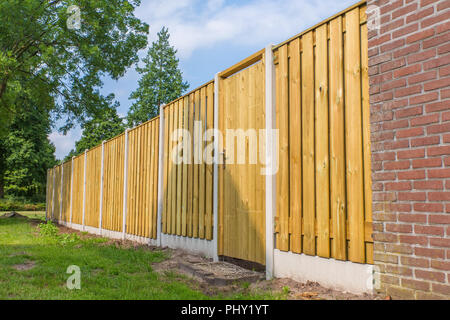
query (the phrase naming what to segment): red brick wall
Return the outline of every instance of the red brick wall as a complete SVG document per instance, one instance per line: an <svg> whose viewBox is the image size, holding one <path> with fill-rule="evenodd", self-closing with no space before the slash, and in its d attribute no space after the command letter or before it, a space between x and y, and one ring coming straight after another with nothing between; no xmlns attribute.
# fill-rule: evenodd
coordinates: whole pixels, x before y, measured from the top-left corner
<svg viewBox="0 0 450 320"><path fill-rule="evenodd" d="M450 0L368 0L368 6L378 6L380 10L380 29L369 28L369 62L372 144L374 239L374 259L380 282L379 291L390 296L411 299L450 298Z"/></svg>

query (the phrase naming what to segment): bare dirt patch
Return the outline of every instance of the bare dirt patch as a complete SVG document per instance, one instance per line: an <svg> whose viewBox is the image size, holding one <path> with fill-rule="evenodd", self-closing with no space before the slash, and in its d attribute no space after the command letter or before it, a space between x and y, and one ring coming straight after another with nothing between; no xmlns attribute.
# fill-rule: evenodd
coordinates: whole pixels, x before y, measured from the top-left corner
<svg viewBox="0 0 450 320"><path fill-rule="evenodd" d="M15 270L19 271L23 271L30 270L34 268L36 264L34 261L28 261L22 264L19 264L12 266Z"/></svg>

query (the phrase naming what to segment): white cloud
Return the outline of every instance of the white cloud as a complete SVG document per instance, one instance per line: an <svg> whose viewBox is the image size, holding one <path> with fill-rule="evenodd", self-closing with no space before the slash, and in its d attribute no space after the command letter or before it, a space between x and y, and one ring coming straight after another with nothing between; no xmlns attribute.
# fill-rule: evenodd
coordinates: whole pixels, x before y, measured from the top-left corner
<svg viewBox="0 0 450 320"><path fill-rule="evenodd" d="M136 12L139 17L149 23L151 30L150 40L154 41L157 33L163 26L167 26L171 34L171 43L178 49L180 58L189 58L195 50L206 48L219 44L252 45L263 43L262 47L266 44L280 39L284 40L300 32L305 29L352 4L354 0L337 1L333 0L254 0L246 2L232 3L222 0L170 0L164 1L153 0L144 2Z"/></svg>
<svg viewBox="0 0 450 320"><path fill-rule="evenodd" d="M78 127L66 133L68 135L64 135L58 132L52 132L49 136L50 141L55 145L56 149L55 155L57 159L63 159L75 146L75 142L80 139L81 135L81 129Z"/></svg>

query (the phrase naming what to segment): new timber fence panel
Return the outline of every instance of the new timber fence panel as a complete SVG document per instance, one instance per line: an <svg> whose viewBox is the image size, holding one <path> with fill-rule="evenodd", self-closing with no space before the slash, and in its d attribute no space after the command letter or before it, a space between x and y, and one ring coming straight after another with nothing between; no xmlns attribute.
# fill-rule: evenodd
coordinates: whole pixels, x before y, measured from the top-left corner
<svg viewBox="0 0 450 320"><path fill-rule="evenodd" d="M86 198L85 221L85 225L88 226L97 228L99 227L100 213L100 197L101 175L101 162L102 150L101 145L92 149L87 152L86 173Z"/></svg>
<svg viewBox="0 0 450 320"><path fill-rule="evenodd" d="M279 250L363 263L372 263L373 245L371 237L372 219L370 144L368 62L367 44L366 5L361 4L283 43L275 49L276 79L276 114L279 133L279 170L277 176L277 214L275 220L276 246Z"/></svg>
<svg viewBox="0 0 450 320"><path fill-rule="evenodd" d="M104 160L104 179L103 202L103 223L102 228L106 230L122 232L123 202L124 178L123 174L124 170L125 135L121 133L121 135L105 143Z"/></svg>
<svg viewBox="0 0 450 320"><path fill-rule="evenodd" d="M129 146L128 176L127 209L126 221L127 230L127 234L148 238L156 239L157 207L157 183L159 136L159 118L156 118L151 121L145 123L133 129L128 132Z"/></svg>
<svg viewBox="0 0 450 320"><path fill-rule="evenodd" d="M84 154L82 154L77 157L73 159L73 169L72 204L72 220L71 223L82 225L83 205L83 201L84 179Z"/></svg>
<svg viewBox="0 0 450 320"><path fill-rule="evenodd" d="M205 131L213 128L214 106L214 84L210 82L169 104L164 108L165 120L165 134L163 180L164 205L162 216L162 231L166 234L211 240L213 232L213 205L212 201L213 171L212 163L206 161L208 157L207 146L213 143L212 138L205 142Z"/></svg>
<svg viewBox="0 0 450 320"><path fill-rule="evenodd" d="M71 182L72 160L67 162L63 164L64 169L63 170L64 174L63 177L62 198L62 209L61 220L65 222L69 222L70 218L70 202L71 186Z"/></svg>

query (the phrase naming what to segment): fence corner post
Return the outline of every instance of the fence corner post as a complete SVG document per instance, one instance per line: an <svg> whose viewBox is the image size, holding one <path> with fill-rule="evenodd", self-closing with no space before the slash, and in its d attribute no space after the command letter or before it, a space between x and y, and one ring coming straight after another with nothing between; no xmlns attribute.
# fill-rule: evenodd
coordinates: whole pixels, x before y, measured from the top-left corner
<svg viewBox="0 0 450 320"><path fill-rule="evenodd" d="M164 164L164 142L166 137L164 136L165 128L165 124L164 109L165 105L160 106L159 131L159 140L158 163L158 200L157 223L157 245L162 247L162 238L161 240L162 232L162 225L161 227L162 221L162 212L164 208L163 204L164 198L163 182Z"/></svg>
<svg viewBox="0 0 450 320"><path fill-rule="evenodd" d="M125 143L124 149L125 147L124 158L124 180L123 201L123 212L122 231L122 239L125 240L126 236L126 224L127 202L127 196L128 166L128 136L129 130L128 127L125 131L125 140L124 145Z"/></svg>
<svg viewBox="0 0 450 320"><path fill-rule="evenodd" d="M86 181L87 171L86 173L87 167L87 154L88 150L86 149L84 153L84 173L83 192L83 201L82 220L82 230L85 231L85 220L86 202Z"/></svg>
<svg viewBox="0 0 450 320"><path fill-rule="evenodd" d="M218 247L219 242L218 221L218 194L219 190L218 175L219 153L219 140L217 136L214 137L214 155L213 178L213 233L214 247L213 258L214 262L219 262ZM216 73L214 80L214 111L213 122L214 130L216 134L219 129L219 81L220 83L219 73Z"/></svg>
<svg viewBox="0 0 450 320"><path fill-rule="evenodd" d="M276 106L275 95L275 68L273 60L273 45L269 44L265 49L265 87L266 139L266 166L267 166L265 179L266 195L266 266L266 279L269 280L273 278L274 272L274 218L276 214L276 175L273 170L276 159L276 154L277 150L274 149L272 134L274 129L276 129L276 115L275 110Z"/></svg>
<svg viewBox="0 0 450 320"><path fill-rule="evenodd" d="M103 196L104 176L104 153L105 141L102 141L102 146L101 165L101 174L100 193L100 197L99 212L100 210L99 219L99 234L102 235L102 231L103 211Z"/></svg>

